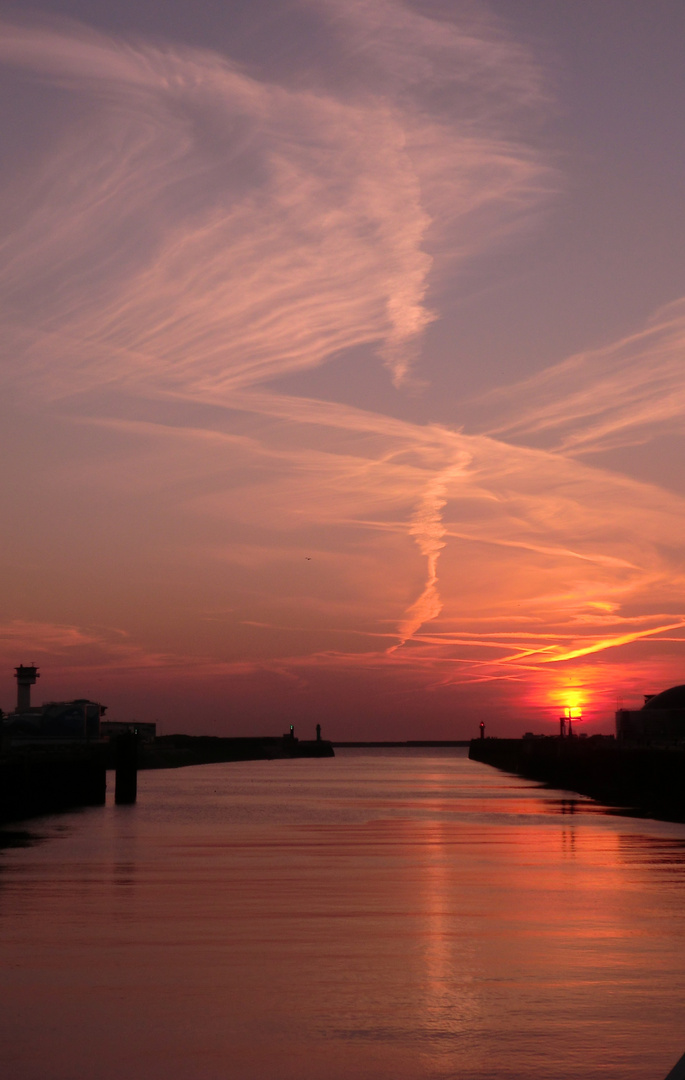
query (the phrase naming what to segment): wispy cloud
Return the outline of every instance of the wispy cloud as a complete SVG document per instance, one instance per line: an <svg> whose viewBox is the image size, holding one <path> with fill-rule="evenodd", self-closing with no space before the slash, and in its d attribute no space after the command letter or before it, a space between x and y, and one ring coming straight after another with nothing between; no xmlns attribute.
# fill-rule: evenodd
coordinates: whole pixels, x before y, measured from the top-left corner
<svg viewBox="0 0 685 1080"><path fill-rule="evenodd" d="M22 359L21 371L57 395L118 382L223 392L319 364L342 350L367 343L379 347L397 383L407 380L412 354L433 314L426 300L434 257L466 258L492 241L538 203L550 171L521 141L503 139L497 104L505 93L527 103L534 94L534 66L490 27L436 22L394 1L384 5L383 20L373 5L323 5L349 36L364 34L367 49L381 66L394 70L395 90L351 77L332 90L312 76L310 87L268 83L216 53L119 40L72 26L3 25L0 57L88 97L91 121L68 133L41 167L41 180L18 193L10 230L3 240L0 285L12 320L10 349ZM449 112L433 107L416 86L434 66L447 87L453 81L457 98ZM502 86L498 95L491 84L494 69ZM405 63L410 43L414 64Z"/></svg>
<svg viewBox="0 0 685 1080"><path fill-rule="evenodd" d="M436 618L442 610L443 605L438 592L438 558L446 543L445 538L447 531L442 518L442 512L448 500L451 482L463 476L470 459L463 453L459 463L449 465L431 479L413 516L409 530L427 561L427 579L421 596L411 605L399 627L400 640L399 645L404 645L424 623Z"/></svg>
<svg viewBox="0 0 685 1080"><path fill-rule="evenodd" d="M499 417L488 429L495 437L525 442L533 441L568 454L585 454L646 441L667 431L682 431L685 414L685 383L683 379L683 354L685 350L685 300L679 300L656 313L648 327L604 348L572 357L520 383L493 391L477 404L485 416L490 411Z"/></svg>
<svg viewBox="0 0 685 1080"><path fill-rule="evenodd" d="M532 679L610 654L679 646L685 584L679 554L669 539L683 534L685 502L659 488L592 465L588 455L682 426L685 307L665 308L646 329L455 409L455 426L406 420L389 384L385 407L371 408L364 387L325 383L323 365L352 373L383 362L397 388L421 382L425 330L437 316L446 271L467 267L545 207L557 178L528 135L548 106L538 65L479 4L425 8L395 0L309 0L297 10L313 12L329 66L315 57L276 76L229 53L103 34L62 21L2 23L0 59L34 86L57 87L75 109L58 113L50 146L31 148L31 166L1 177L0 275L5 387L68 418L72 431L98 428L100 451L45 460L45 473L81 513L83 493L104 488L123 511L106 525L113 547L98 569L137 558L163 615L152 629L136 606L124 637L83 627L99 624L81 593L79 626L19 619L0 628L5 651L35 648L100 668L284 679L304 693L324 672L373 678L389 694Z"/></svg>
<svg viewBox="0 0 685 1080"><path fill-rule="evenodd" d="M303 544L318 553L315 567L328 566L349 583L348 609L387 627L399 598L388 581L415 579L404 538L414 541L425 561L426 575L420 594L395 615L398 640L414 647L439 644L437 636L418 632L425 621L438 621L438 630L455 623L461 630L442 636L442 646L462 647L468 627L488 619L519 626L529 637L528 649L563 659L636 641L655 633L636 608L647 603L659 628L671 623L659 606L665 599L678 606L683 579L676 553L664 546L664 538L679 534L685 514L685 503L672 494L547 450L517 447L488 437L466 435L440 426L413 424L340 404L256 394L251 407L282 422L245 444L245 453L268 462L268 472L241 487L239 500L221 490L191 498L194 512L242 522L271 534L271 546L254 547L249 564L302 557ZM232 445L231 436L179 429L186 469L194 458L193 440L200 455ZM244 548L231 543L224 556L245 564ZM233 403L248 411L252 394L244 394ZM367 589L374 575L384 601ZM175 437L175 428L159 428L165 442ZM385 572L372 569L382 550ZM444 558L442 585L438 588L438 560ZM148 436L156 427L147 423L141 427ZM320 610L333 610L330 595ZM274 543L274 529L283 535Z"/></svg>
<svg viewBox="0 0 685 1080"><path fill-rule="evenodd" d="M98 636L77 626L56 624L16 619L8 623L0 624L0 640L4 645L13 647L22 652L31 652L32 655L48 651L52 653L93 644L98 640Z"/></svg>

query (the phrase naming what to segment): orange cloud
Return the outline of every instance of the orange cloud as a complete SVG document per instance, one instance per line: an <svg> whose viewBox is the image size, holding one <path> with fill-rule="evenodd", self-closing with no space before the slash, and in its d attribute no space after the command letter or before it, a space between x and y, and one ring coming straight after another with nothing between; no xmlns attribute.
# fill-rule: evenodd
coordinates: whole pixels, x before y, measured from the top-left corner
<svg viewBox="0 0 685 1080"><path fill-rule="evenodd" d="M78 106L80 121L56 131L50 147L31 146L31 167L5 181L6 229L0 266L6 393L41 416L6 436L25 448L26 518L7 560L26 572L27 590L9 595L3 645L101 671L160 672L241 680L268 674L299 690L353 672L392 694L441 693L450 716L450 688L506 683L508 694L549 685L619 649L640 659L629 678L609 656L606 671L635 689L638 671L656 680L678 670L685 590L680 544L685 518L683 498L600 465L608 449L681 429L685 400L682 382L683 302L660 311L649 326L470 403L456 399L451 425L409 419L431 413L390 389L419 382L427 328L439 315L444 282L532 219L558 181L542 155L521 132L547 107L539 68L490 16L471 6L440 19L396 0L318 0L315 8L334 37L339 64L330 79L316 67L277 80L217 52L118 38L64 23L2 23L0 57L16 72L38 73ZM374 407L361 372L381 363L389 369L387 398ZM372 63L357 63L361 43ZM91 630L105 622L126 631Z"/></svg>

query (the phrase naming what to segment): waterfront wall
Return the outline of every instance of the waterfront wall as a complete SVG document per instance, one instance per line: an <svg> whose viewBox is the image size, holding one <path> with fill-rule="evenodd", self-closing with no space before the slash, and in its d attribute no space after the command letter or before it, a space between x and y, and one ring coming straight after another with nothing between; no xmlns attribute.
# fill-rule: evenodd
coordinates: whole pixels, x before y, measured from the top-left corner
<svg viewBox="0 0 685 1080"><path fill-rule="evenodd" d="M0 822L14 821L50 813L59 812L81 806L101 805L105 803L106 781L106 764L103 754L94 751L70 752L14 752L0 757Z"/></svg>
<svg viewBox="0 0 685 1080"><path fill-rule="evenodd" d="M685 821L685 747L678 745L630 746L602 736L593 738L477 739L471 742L469 753L470 758L543 783L551 787L569 790L589 796L608 805L633 810L645 815L680 822Z"/></svg>
<svg viewBox="0 0 685 1080"><path fill-rule="evenodd" d="M170 768L204 764L249 760L266 760L308 757L333 757L334 751L332 743L327 740L302 740L285 735L281 736L241 737L195 736L181 734L157 737L154 744L141 745L139 753L139 769Z"/></svg>
<svg viewBox="0 0 685 1080"><path fill-rule="evenodd" d="M171 768L232 761L334 757L333 745L327 740L300 740L291 736L230 738L180 735L158 738L154 744L141 743L133 733L125 732L110 742L45 744L9 745L0 741L0 824L92 805L105 804L107 770L115 770L115 803L135 803L137 794L137 773L139 769Z"/></svg>

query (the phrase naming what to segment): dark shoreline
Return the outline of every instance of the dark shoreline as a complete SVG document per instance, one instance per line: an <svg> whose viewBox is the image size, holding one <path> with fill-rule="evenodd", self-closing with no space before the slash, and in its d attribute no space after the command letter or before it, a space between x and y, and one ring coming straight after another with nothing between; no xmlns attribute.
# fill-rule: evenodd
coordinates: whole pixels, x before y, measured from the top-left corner
<svg viewBox="0 0 685 1080"><path fill-rule="evenodd" d="M253 760L274 760L304 758L321 758L334 756L333 744L327 740L300 740L289 735L279 736L243 737L196 736L178 734L158 737L153 744L140 744L138 759L138 769L176 768L194 765Z"/></svg>
<svg viewBox="0 0 685 1080"><path fill-rule="evenodd" d="M475 739L470 742L469 759L540 782L548 787L576 792L628 814L681 823L685 823L685 747L681 745L654 745L625 744L605 736L595 736L587 739L550 737L523 739Z"/></svg>
<svg viewBox="0 0 685 1080"><path fill-rule="evenodd" d="M123 761L117 759L117 744L123 739L134 739L127 747L122 775L117 772L116 801L135 802L137 770L181 768L196 765L253 760L273 760L334 757L333 745L328 740L299 740L291 736L230 738L181 735L161 736L152 743L135 743L135 736L125 735L112 742L45 742L5 747L0 757L0 825L106 803L107 770L118 770ZM129 786L128 797L121 797L120 780Z"/></svg>

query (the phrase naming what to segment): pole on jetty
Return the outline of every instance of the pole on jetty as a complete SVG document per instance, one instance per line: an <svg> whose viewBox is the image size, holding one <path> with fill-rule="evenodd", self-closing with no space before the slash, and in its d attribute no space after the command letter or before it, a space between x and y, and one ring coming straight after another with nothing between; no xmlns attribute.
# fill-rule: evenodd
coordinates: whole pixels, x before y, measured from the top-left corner
<svg viewBox="0 0 685 1080"><path fill-rule="evenodd" d="M137 732L129 731L119 735L115 742L115 803L120 805L135 804L137 795L138 739Z"/></svg>

